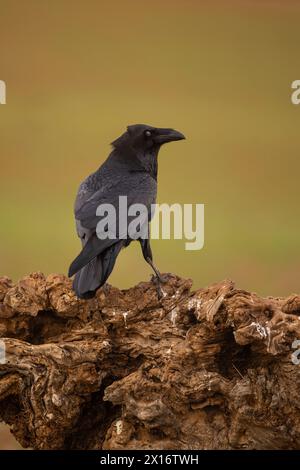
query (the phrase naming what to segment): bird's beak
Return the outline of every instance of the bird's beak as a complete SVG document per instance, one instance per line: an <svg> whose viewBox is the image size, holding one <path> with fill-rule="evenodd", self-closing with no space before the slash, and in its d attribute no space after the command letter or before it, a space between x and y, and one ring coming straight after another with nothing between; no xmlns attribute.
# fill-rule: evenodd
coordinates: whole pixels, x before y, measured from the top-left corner
<svg viewBox="0 0 300 470"><path fill-rule="evenodd" d="M158 144L163 144L169 142L181 140L185 139L185 136L181 133L180 132L173 129L158 129L159 133L155 136L153 140Z"/></svg>

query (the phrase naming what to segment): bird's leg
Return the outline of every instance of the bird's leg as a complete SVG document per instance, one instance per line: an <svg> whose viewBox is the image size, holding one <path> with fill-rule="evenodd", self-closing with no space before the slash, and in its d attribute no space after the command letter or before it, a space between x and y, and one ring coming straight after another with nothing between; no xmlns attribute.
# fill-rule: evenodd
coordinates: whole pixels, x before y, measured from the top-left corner
<svg viewBox="0 0 300 470"><path fill-rule="evenodd" d="M150 265L155 273L156 277L159 281L159 282L163 283L165 282L160 272L156 266L154 264L151 258L147 257L149 258L146 258L147 263Z"/></svg>
<svg viewBox="0 0 300 470"><path fill-rule="evenodd" d="M109 294L110 289L110 285L106 282L105 282L102 287L102 290L105 296L108 296Z"/></svg>
<svg viewBox="0 0 300 470"><path fill-rule="evenodd" d="M163 277L156 266L154 264L151 258L149 257L146 258L147 263L151 266L155 274L155 275L152 276L152 280L155 284L156 285L157 293L159 300L164 297L164 294L161 287L161 284L165 282L164 278Z"/></svg>
<svg viewBox="0 0 300 470"><path fill-rule="evenodd" d="M150 242L149 238L145 238L147 239L141 239L139 240L141 245L144 258L154 271L155 275L152 276L152 281L156 286L157 291L158 299L164 298L164 294L161 287L161 284L165 282L164 278L163 277L153 262L151 246L150 247Z"/></svg>

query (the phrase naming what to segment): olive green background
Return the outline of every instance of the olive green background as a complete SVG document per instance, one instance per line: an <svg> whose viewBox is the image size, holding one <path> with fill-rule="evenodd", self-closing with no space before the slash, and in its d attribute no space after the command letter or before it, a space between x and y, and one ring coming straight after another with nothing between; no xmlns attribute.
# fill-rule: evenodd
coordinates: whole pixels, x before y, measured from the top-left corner
<svg viewBox="0 0 300 470"><path fill-rule="evenodd" d="M229 1L153 0L149 2L130 0L107 1L35 0L0 0L0 78L7 84L7 105L0 105L0 207L1 221L0 244L0 275L7 275L16 280L31 271L66 273L69 264L81 248L75 234L72 210L78 183L103 162L110 150L109 143L122 133L128 124L142 123L179 129L188 140L164 146L159 155L159 202L205 203L205 245L202 251L185 251L183 241L153 241L154 258L160 270L193 278L195 288L230 277L241 287L265 295L284 295L299 290L300 244L299 173L300 169L300 142L299 138L300 108L291 103L291 82L300 78L299 29L300 1ZM149 277L151 271L142 258L138 244L133 244L121 253L110 282L119 287L128 287ZM12 446L3 438L0 447Z"/></svg>

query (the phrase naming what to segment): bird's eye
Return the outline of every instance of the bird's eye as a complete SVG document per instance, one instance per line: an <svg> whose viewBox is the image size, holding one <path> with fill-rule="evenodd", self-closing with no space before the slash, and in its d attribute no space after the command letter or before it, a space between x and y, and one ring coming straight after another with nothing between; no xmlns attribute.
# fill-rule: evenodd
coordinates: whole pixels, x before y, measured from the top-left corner
<svg viewBox="0 0 300 470"><path fill-rule="evenodd" d="M145 136L148 137L150 137L152 134L150 130L146 130L145 132Z"/></svg>

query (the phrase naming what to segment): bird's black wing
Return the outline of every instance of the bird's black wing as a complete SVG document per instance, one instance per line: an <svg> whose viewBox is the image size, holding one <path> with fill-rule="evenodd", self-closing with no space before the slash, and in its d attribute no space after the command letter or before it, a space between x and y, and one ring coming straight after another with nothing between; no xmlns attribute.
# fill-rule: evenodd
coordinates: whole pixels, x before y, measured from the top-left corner
<svg viewBox="0 0 300 470"><path fill-rule="evenodd" d="M116 243L128 237L128 225L134 218L134 215L128 216L128 224L125 226L119 227L120 218L119 209L119 196L127 196L127 206L128 208L134 204L142 204L146 208L146 212L141 218L141 225L147 225L151 217L151 204L155 203L156 195L156 181L147 174L133 173L116 179L114 183L110 184L96 192L84 203L75 212L76 219L79 220L81 225L90 231L90 236L81 252L71 265L69 271L69 276L71 276L80 270L80 269L105 250ZM101 218L96 214L98 207L102 204L110 204L115 208L116 218L116 238L108 238L96 228ZM131 232L129 238L133 239L139 235Z"/></svg>

